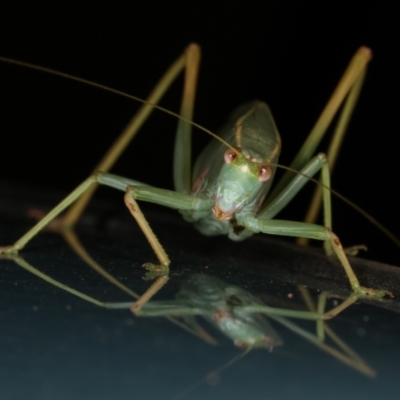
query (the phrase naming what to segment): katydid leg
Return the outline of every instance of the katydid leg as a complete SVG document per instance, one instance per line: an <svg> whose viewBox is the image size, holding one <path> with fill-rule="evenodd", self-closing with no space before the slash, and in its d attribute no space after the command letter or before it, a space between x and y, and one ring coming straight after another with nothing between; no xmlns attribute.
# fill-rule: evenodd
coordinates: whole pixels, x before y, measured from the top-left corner
<svg viewBox="0 0 400 400"><path fill-rule="evenodd" d="M125 183L124 178L119 179L115 176L109 177L108 174L102 173L98 173L88 178L55 207L41 220L24 235L11 246L0 247L0 254L6 254L12 258L17 256L18 252L38 233L43 229L55 218L68 207L86 193L93 185L100 184L104 184L109 186L122 188L122 183ZM147 291L142 296L139 300L139 304L147 302L150 297L166 283L168 279L167 276L160 276ZM169 265L169 260L164 251L164 253ZM159 246L162 248L157 239L155 239Z"/></svg>
<svg viewBox="0 0 400 400"><path fill-rule="evenodd" d="M125 199L125 203L131 214L136 220L146 238L157 256L159 264L148 263L143 264L150 273L149 278L160 275L168 275L170 260L158 239L155 235L135 199L143 200L176 209L182 210L201 211L210 209L210 202L190 195L143 185L144 186L128 186L126 190ZM99 181L103 181L103 177L110 181L110 174L103 174ZM113 176L115 183L115 188L118 184L119 177Z"/></svg>
<svg viewBox="0 0 400 400"><path fill-rule="evenodd" d="M66 209L77 201L95 186L99 184L115 188L120 190L125 191L128 183L132 184L141 185L141 183L114 175L99 172L89 177L76 188L47 214L35 225L11 246L6 246L0 247L0 254L16 254L25 247L28 242Z"/></svg>
<svg viewBox="0 0 400 400"><path fill-rule="evenodd" d="M372 56L371 50L365 47L361 47L353 57L351 61L328 102L314 126L300 150L290 166L293 169L298 171L301 170L311 157L326 132L327 129L345 98L352 89L355 94L360 90L366 67ZM292 178L293 172L287 171L267 199L265 206L266 208L286 186ZM344 134L351 111L344 120L346 123L342 125L342 129L337 130L336 136ZM353 108L358 96L354 96L348 105ZM339 146L336 146L335 155L338 151ZM356 89L353 88L357 79ZM336 142L340 144L341 140Z"/></svg>
<svg viewBox="0 0 400 400"><path fill-rule="evenodd" d="M43 229L52 221L62 212L68 207L81 197L90 187L97 184L97 178L98 174L89 177L56 206L35 225L11 246L0 247L0 254L16 254L25 247L28 242L37 234Z"/></svg>
<svg viewBox="0 0 400 400"><path fill-rule="evenodd" d="M263 210L258 214L258 222L256 222L254 228L259 224L259 231L278 235L297 236L301 238L324 240L325 244L325 249L328 255L335 254L338 258L344 269L351 285L353 292L344 302L337 307L326 314L330 318L337 314L355 302L358 298L365 297L369 297L380 299L390 294L389 292L382 290L366 288L361 286L349 262L338 237L332 231L332 222L330 190L330 176L329 167L325 156L321 154L312 159L301 171L299 175L294 177L285 189L281 191L277 197ZM271 220L281 209L285 207L304 185L309 177L311 177L321 169L321 181L322 199L324 211L324 227L309 223L273 220ZM243 225L251 230L249 223L253 224L257 218L249 217L243 221Z"/></svg>
<svg viewBox="0 0 400 400"><path fill-rule="evenodd" d="M169 268L170 260L167 254L158 240L140 209L137 203L134 199L128 187L127 192L124 198L125 199L125 203L128 209L137 222L143 233L146 237L149 242L159 261L158 265L150 263L143 264L150 272L154 272L158 275L167 275L169 272Z"/></svg>
<svg viewBox="0 0 400 400"><path fill-rule="evenodd" d="M366 69L363 69L354 84L347 98L334 132L326 155L328 161L330 174L332 174L343 139L349 122L353 111L357 102L365 76ZM321 205L322 195L321 186L316 186L310 205L305 218L304 222L313 223L315 222L319 213ZM297 241L298 244L304 245L308 245L308 240L304 238L299 238ZM355 246L357 251L362 247L359 246Z"/></svg>
<svg viewBox="0 0 400 400"><path fill-rule="evenodd" d="M189 70L186 75L190 77L187 80L193 83L189 89L185 88L182 103L181 113L191 119L192 111L193 107L197 72L193 73L190 71L197 69L200 58L200 50L199 46L195 44L191 44L187 48L184 54L175 61L160 80L147 99L146 102L135 115L124 130L119 136L100 162L94 169L92 175L99 171L108 172L112 167L129 144L154 109L154 107L160 100L183 69ZM98 186L94 184L67 213L63 218L63 225L73 226L80 217L90 200ZM183 123L183 131L191 130L187 127L188 123ZM194 98L190 101L192 94Z"/></svg>
<svg viewBox="0 0 400 400"><path fill-rule="evenodd" d="M175 142L173 164L173 169L174 185L177 192L190 194L192 185L191 136L192 125L189 121L193 121L193 116L194 106L200 62L200 49L198 45L191 44L186 51L186 64L184 86L180 112L180 116L184 119L179 119Z"/></svg>
<svg viewBox="0 0 400 400"><path fill-rule="evenodd" d="M342 246L337 236L327 228L318 225L305 223L280 220L260 220L253 217L249 217L243 220L244 226L250 230L276 235L304 237L312 239L321 240L328 242L336 256L337 256L345 271L353 291L352 295L343 303L326 314L330 318L336 315L344 309L355 302L359 298L370 298L379 300L391 294L384 290L368 288L361 286L346 256Z"/></svg>
<svg viewBox="0 0 400 400"><path fill-rule="evenodd" d="M327 165L326 154L320 153L309 161L302 169L299 174L295 175L284 190L282 190L269 205L257 213L258 219L267 220L273 219L282 209L288 205L291 201L311 178L322 169L324 177L323 180L323 185L327 187L328 196L324 200L324 204L325 226L331 227L331 214L330 195L329 191L330 187L329 176L329 171Z"/></svg>

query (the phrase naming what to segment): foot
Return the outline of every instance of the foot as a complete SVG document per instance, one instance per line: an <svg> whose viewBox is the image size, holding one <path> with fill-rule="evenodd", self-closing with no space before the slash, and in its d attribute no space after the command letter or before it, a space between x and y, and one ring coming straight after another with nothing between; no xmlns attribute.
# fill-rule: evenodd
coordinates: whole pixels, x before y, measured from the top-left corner
<svg viewBox="0 0 400 400"><path fill-rule="evenodd" d="M384 301L388 299L394 298L394 295L389 291L381 289L376 289L368 288L361 286L353 287L353 291L350 296L346 299L340 304L324 314L323 317L324 320L328 320L335 317L337 315L360 299L366 299L376 301Z"/></svg>
<svg viewBox="0 0 400 400"><path fill-rule="evenodd" d="M394 296L392 292L382 289L374 289L361 286L358 286L360 287L354 289L354 293L357 297L358 298L364 298L373 300L377 301L381 301L387 299L391 298L390 299L394 298Z"/></svg>
<svg viewBox="0 0 400 400"><path fill-rule="evenodd" d="M165 265L149 263L146 263L142 266L148 271L143 279L148 280L153 280L161 276L167 276L169 273L169 266Z"/></svg>
<svg viewBox="0 0 400 400"><path fill-rule="evenodd" d="M360 251L368 251L368 249L366 245L360 244L362 245L356 245L348 247L343 249L346 255L349 256L357 256Z"/></svg>

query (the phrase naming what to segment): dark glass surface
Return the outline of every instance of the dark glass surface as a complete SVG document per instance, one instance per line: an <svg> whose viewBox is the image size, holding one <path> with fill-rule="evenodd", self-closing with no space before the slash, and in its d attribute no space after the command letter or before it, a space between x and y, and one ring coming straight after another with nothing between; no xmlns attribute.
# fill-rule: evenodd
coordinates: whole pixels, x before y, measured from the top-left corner
<svg viewBox="0 0 400 400"><path fill-rule="evenodd" d="M203 321L201 325L219 342L218 347L208 344L163 318L137 318L128 310L106 310L88 303L45 282L8 260L0 260L0 288L2 309L0 320L2 398L59 399L159 398L218 399L266 398L351 399L395 398L400 394L397 384L400 350L399 340L400 326L398 295L400 290L400 273L397 268L352 258L351 262L363 283L391 289L396 297L393 301L373 304L361 303L353 306L329 322L329 326L378 373L374 379L363 376L284 327L271 322L286 344L271 351L255 349L222 372L210 375L215 370L227 363L241 352L232 342ZM172 212L145 207L154 228L173 260L170 282L156 295L156 299L173 299L183 283L195 273L204 273L243 288L271 306L295 309L305 309L296 286L299 282L309 287L314 294L322 290L328 290L340 296L348 294L348 284L340 266L326 258L321 251L296 247L287 243L258 236L246 242L233 245L225 238L204 238ZM118 211L110 211L116 204L95 202L78 228L78 236L92 257L118 279L138 293L143 293L150 283L143 280L142 262L155 260L146 242L121 205ZM130 301L129 297L92 271L66 244L58 233L45 232L34 239L21 254L28 263L63 283L103 301ZM32 208L45 209L55 196L45 196L42 202L40 190L32 191L32 201L25 203L16 189L3 183L2 199L0 243L11 243L33 223L24 215ZM315 323L297 321L298 325L313 333Z"/></svg>

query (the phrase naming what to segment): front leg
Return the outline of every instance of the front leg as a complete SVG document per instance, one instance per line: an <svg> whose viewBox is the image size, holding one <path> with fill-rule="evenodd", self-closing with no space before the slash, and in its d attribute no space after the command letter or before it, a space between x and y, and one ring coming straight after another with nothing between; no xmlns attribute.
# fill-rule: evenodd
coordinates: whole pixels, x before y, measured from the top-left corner
<svg viewBox="0 0 400 400"><path fill-rule="evenodd" d="M149 278L154 276L167 275L169 271L170 260L164 249L152 230L140 208L136 200L140 200L154 203L182 211L183 210L193 213L206 209L210 207L209 201L192 196L176 192L143 185L144 186L128 186L126 190L125 199L125 203L131 214L135 219L149 242L158 259L159 264L145 263L144 266L148 269L150 273L147 277Z"/></svg>
<svg viewBox="0 0 400 400"><path fill-rule="evenodd" d="M241 221L246 228L255 232L261 232L269 234L286 236L301 237L325 241L329 245L333 252L338 258L344 269L352 289L352 294L341 304L325 314L325 318L332 318L359 299L366 298L376 300L381 300L386 297L392 297L391 293L385 290L369 288L361 286L347 258L339 239L329 228L317 225L300 222L277 220L263 220L249 215Z"/></svg>
<svg viewBox="0 0 400 400"><path fill-rule="evenodd" d="M134 189L132 187L128 187L126 193L124 197L125 204L130 212L137 222L139 226L149 242L157 257L160 264L146 263L143 266L150 272L146 275L146 279L151 279L157 276L168 275L169 269L170 260L167 254L151 228L144 215L141 211L139 207L132 194Z"/></svg>

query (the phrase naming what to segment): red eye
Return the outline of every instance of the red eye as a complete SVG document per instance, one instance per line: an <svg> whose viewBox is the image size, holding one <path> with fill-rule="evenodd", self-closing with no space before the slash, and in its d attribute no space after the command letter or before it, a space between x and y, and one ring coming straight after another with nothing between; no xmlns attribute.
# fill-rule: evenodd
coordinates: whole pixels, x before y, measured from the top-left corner
<svg viewBox="0 0 400 400"><path fill-rule="evenodd" d="M234 161L237 156L240 149L236 149L234 150L230 148L229 148L225 151L224 155L224 159L227 164L228 164Z"/></svg>
<svg viewBox="0 0 400 400"><path fill-rule="evenodd" d="M259 170L259 174L258 178L260 182L265 182L269 180L271 178L272 174L272 170L270 166L268 165L261 165Z"/></svg>

